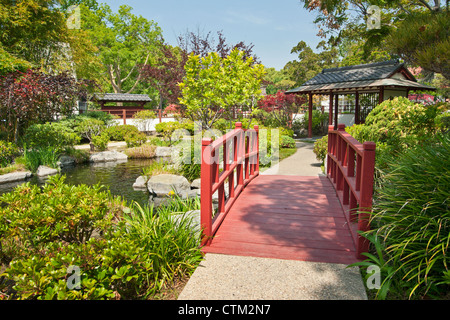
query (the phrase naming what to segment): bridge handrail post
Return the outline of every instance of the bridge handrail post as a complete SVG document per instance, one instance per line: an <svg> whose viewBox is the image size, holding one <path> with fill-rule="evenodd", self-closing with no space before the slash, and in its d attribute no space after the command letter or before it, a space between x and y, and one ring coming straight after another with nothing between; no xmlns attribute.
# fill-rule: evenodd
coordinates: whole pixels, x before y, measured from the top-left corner
<svg viewBox="0 0 450 320"><path fill-rule="evenodd" d="M201 217L202 239L201 245L207 245L211 241L212 231L212 165L211 148L212 138L202 138L201 173Z"/></svg>
<svg viewBox="0 0 450 320"><path fill-rule="evenodd" d="M358 230L364 232L370 230L370 216L372 209L373 188L375 161L375 155L376 143L369 141L363 143L363 152L361 172L361 180L359 206ZM360 235L358 235L357 255L362 259L364 257L360 253L368 252L369 246L368 240Z"/></svg>

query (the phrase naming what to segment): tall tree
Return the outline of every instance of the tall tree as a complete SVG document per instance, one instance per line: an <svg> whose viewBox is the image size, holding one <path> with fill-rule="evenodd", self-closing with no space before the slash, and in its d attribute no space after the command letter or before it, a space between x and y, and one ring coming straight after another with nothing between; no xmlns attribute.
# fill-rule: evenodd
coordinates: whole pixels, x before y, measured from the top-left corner
<svg viewBox="0 0 450 320"><path fill-rule="evenodd" d="M82 29L87 31L95 46L99 49L98 54L101 60L110 85L112 89L115 93L129 93L138 91L139 87L142 83L142 76L140 72L140 66L148 64L162 40L162 32L160 27L155 22L133 14L130 6L122 5L115 14L107 4L101 4L97 10L90 10L86 7L82 5Z"/></svg>
<svg viewBox="0 0 450 320"><path fill-rule="evenodd" d="M92 83L87 81L77 81L74 77L67 73L61 73L57 76L30 69L25 73L18 71L9 73L0 78L0 120L4 122L9 138L14 139L17 143L20 132L33 123L52 121L56 115L69 115L73 113L76 99L86 94Z"/></svg>
<svg viewBox="0 0 450 320"><path fill-rule="evenodd" d="M182 92L181 104L186 107L186 115L196 121L201 121L204 128L211 128L215 121L225 116L230 117L232 107L250 107L255 104L260 93L260 84L264 74L264 67L260 64L254 64L252 58L244 59L244 52L234 49L227 57L221 58L218 53L212 52L202 59L199 55L191 54L185 66L186 74L184 80L180 85Z"/></svg>
<svg viewBox="0 0 450 320"><path fill-rule="evenodd" d="M323 41L318 47L325 48L317 54L303 41L300 41L290 52L298 54L298 59L287 63L283 70L289 75L291 80L295 81L295 85L299 86L319 73L325 68L338 67L338 52L336 48L327 49Z"/></svg>
<svg viewBox="0 0 450 320"><path fill-rule="evenodd" d="M60 43L66 41L66 23L65 16L57 9L57 0L21 0L9 1L5 0L0 2L0 43L8 53L25 60L37 66L44 66L50 63L54 52L61 49Z"/></svg>
<svg viewBox="0 0 450 320"><path fill-rule="evenodd" d="M400 0L347 0L343 1L329 0L318 1L314 0L301 0L305 8L317 14L315 22L320 28L319 35L329 39L330 43L336 45L344 39L350 39L357 42L362 39L364 43L363 57L367 58L374 49L382 51L388 49L390 55L397 55L412 63L422 63L422 67L435 72L445 72L445 65L449 65L447 59L443 59L449 48L448 39L448 21L449 1L433 0L420 0L416 1ZM431 63L430 47L439 48L433 52L438 55L438 62ZM378 22L372 27L368 23L374 20ZM438 20L442 21L442 25L432 24ZM371 10L371 6L376 6L376 11ZM426 29L433 31L427 32L421 32ZM421 39L419 46L417 38ZM416 57L421 55L423 60ZM411 51L418 53L411 54Z"/></svg>
<svg viewBox="0 0 450 320"><path fill-rule="evenodd" d="M162 44L159 50L159 54L151 62L141 67L141 73L142 81L157 89L159 93L159 107L161 110L165 99L170 104L177 104L180 96L180 89L179 85L183 80L185 73L184 67L187 60L187 56L186 53L177 47L174 48L167 44Z"/></svg>

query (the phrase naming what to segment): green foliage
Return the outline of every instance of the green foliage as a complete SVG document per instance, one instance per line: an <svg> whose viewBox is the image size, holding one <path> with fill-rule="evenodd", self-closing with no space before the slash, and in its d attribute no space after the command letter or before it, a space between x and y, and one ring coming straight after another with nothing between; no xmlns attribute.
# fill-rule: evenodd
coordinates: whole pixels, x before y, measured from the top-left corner
<svg viewBox="0 0 450 320"><path fill-rule="evenodd" d="M322 113L321 111L317 110L313 110L312 115L313 115L312 120L312 131L313 135L322 135L326 133L327 132L328 118L328 113ZM306 112L301 122L300 123L301 128L308 130L309 126L309 114L310 113Z"/></svg>
<svg viewBox="0 0 450 320"><path fill-rule="evenodd" d="M22 59L18 58L4 50L4 49L0 44L0 76L4 75L11 72L19 71L24 72L28 69L32 67L32 66L29 62Z"/></svg>
<svg viewBox="0 0 450 320"><path fill-rule="evenodd" d="M159 53L158 47L162 41L162 30L153 20L149 20L140 15L133 14L133 8L127 5L121 5L116 13L106 4L100 4L97 8L90 10L82 4L81 11L81 28L92 42L94 46L99 49L94 53L100 59L103 73L108 75L109 81L108 88L104 88L107 91L122 92L132 92L136 90L146 90L141 83L142 79L140 72L140 66L145 65L154 61L154 56Z"/></svg>
<svg viewBox="0 0 450 320"><path fill-rule="evenodd" d="M408 99L403 97L398 97L391 100L386 100L371 111L367 117L365 124L356 125L346 128L347 132L360 142L371 141L376 142L377 146L376 158L377 168L382 170L386 167L390 157L397 156L409 148L418 145L425 145L428 141L435 133L444 128L442 122L444 112L446 109L446 104L440 104L425 106L412 102Z"/></svg>
<svg viewBox="0 0 450 320"><path fill-rule="evenodd" d="M181 219L177 219L173 216L177 214L182 214L188 211L192 208L198 208L199 201L193 203L192 200L182 200L178 197L172 200L172 209L166 209L158 210L152 207L142 207L135 205L133 214L125 216L127 224L127 233L130 238L138 243L140 248L147 252L152 253L149 257L153 267L153 272L148 274L149 278L156 282L157 279L161 279L160 286L166 283L193 271L202 258L201 252L198 248L200 236L199 228L196 232L192 227L192 219L184 214ZM181 209L180 211L174 213L173 207Z"/></svg>
<svg viewBox="0 0 450 320"><path fill-rule="evenodd" d="M215 121L224 116L231 117L231 108L235 106L242 106L247 107L252 105L254 98L260 94L260 83L264 73L264 66L257 64L253 64L253 58L244 59L244 52L234 49L226 58L221 58L218 53L213 52L202 58L193 54L189 56L188 60L185 66L186 74L184 80L180 85L182 96L180 103L186 106L186 113L189 118L195 121L202 121L202 128L211 128Z"/></svg>
<svg viewBox="0 0 450 320"><path fill-rule="evenodd" d="M429 71L442 74L446 79L450 79L450 71L448 53L450 50L449 32L450 28L450 12L443 10L434 14L418 12L409 15L406 19L402 19L397 28L391 32L388 38L388 45L391 51L403 58L412 65L418 65Z"/></svg>
<svg viewBox="0 0 450 320"><path fill-rule="evenodd" d="M134 119L143 120L155 119L156 117L156 113L152 110L144 110L136 112L133 116Z"/></svg>
<svg viewBox="0 0 450 320"><path fill-rule="evenodd" d="M13 161L15 157L18 153L18 149L13 143L0 140L0 167L5 167L13 162Z"/></svg>
<svg viewBox="0 0 450 320"><path fill-rule="evenodd" d="M44 124L35 124L27 128L23 140L29 148L45 148L52 147L58 150L62 150L68 147L71 147L77 144L81 141L81 137L72 129L66 126L63 123L55 122L52 123L48 122Z"/></svg>
<svg viewBox="0 0 450 320"><path fill-rule="evenodd" d="M91 118L103 121L106 126L110 125L115 117L115 116L112 115L106 112L100 111L89 111L85 113L78 117L87 118Z"/></svg>
<svg viewBox="0 0 450 320"><path fill-rule="evenodd" d="M125 136L130 133L139 133L139 131L137 127L133 125L115 125L109 127L105 130L108 134L109 135L111 140L114 141L125 141Z"/></svg>
<svg viewBox="0 0 450 320"><path fill-rule="evenodd" d="M92 141L91 141L96 150L102 151L107 150L108 146L108 142L110 141L110 138L107 132L104 131L98 135L92 137Z"/></svg>
<svg viewBox="0 0 450 320"><path fill-rule="evenodd" d="M141 146L143 144L147 141L147 137L145 133L141 132L130 132L125 135L125 141L127 145L129 148Z"/></svg>
<svg viewBox="0 0 450 320"><path fill-rule="evenodd" d="M173 174L177 173L177 170L167 161L162 160L158 160L158 161L153 162L148 166L144 168L143 169L143 175L149 177L153 175L164 174Z"/></svg>
<svg viewBox="0 0 450 320"><path fill-rule="evenodd" d="M113 198L110 193L99 185L93 186L70 186L64 183L64 178L55 176L50 178L44 187L33 186L26 184L19 186L12 192L0 197L2 204L0 211L0 262L7 267L0 280L0 295L9 299L68 300L129 299L145 299L179 278L191 273L203 258L198 246L200 235L193 227L191 219L182 213L199 208L199 202L192 199L182 200L178 198L172 199L169 206L161 209L143 208L137 204L125 209L120 198ZM70 266L78 267L81 282L78 288L70 289L67 284L75 284L71 279Z"/></svg>
<svg viewBox="0 0 450 320"><path fill-rule="evenodd" d="M39 166L42 165L54 168L59 168L57 163L59 158L61 154L59 150L51 146L49 147L45 147L37 149L28 149L26 145L24 147L24 155L25 167L32 172L36 172Z"/></svg>
<svg viewBox="0 0 450 320"><path fill-rule="evenodd" d="M99 136L106 128L104 122L100 120L92 118L87 118L83 120L77 125L77 130L80 134L84 138L88 139L91 144L91 149L93 145L93 141L94 137Z"/></svg>
<svg viewBox="0 0 450 320"><path fill-rule="evenodd" d="M426 145L409 148L402 156L391 161L379 187L376 191L373 222L377 235L384 241L386 259L396 272L390 276L392 281L401 282L408 287L405 292L411 297L422 297L426 294L431 295L441 295L448 292L448 252L450 225L449 197L450 175L448 160L450 156L450 137L446 135L439 135Z"/></svg>
<svg viewBox="0 0 450 320"><path fill-rule="evenodd" d="M295 148L296 144L295 145L295 140L291 137L285 135L281 135L280 140L280 147L283 148Z"/></svg>
<svg viewBox="0 0 450 320"><path fill-rule="evenodd" d="M27 183L19 186L11 192L0 197L1 201L6 204L1 210L1 233L3 238L18 237L23 241L22 246L37 250L41 244L56 241L63 241L71 243L84 243L89 240L95 229L102 230L109 225L117 212L109 208L112 200L109 191L104 191L102 186L98 185L90 187L84 186L72 186L65 184L65 176L52 176L42 188L38 186Z"/></svg>
<svg viewBox="0 0 450 320"><path fill-rule="evenodd" d="M320 161L323 165L326 158L328 150L328 135L326 135L319 139L314 142L314 146L313 151L315 153L316 157L316 159Z"/></svg>
<svg viewBox="0 0 450 320"><path fill-rule="evenodd" d="M169 142L169 146L171 146L173 142L172 139L174 133L178 130L181 132L185 130L185 126L181 123L176 121L171 121L169 122L162 122L155 125L155 129L158 133L162 135L165 140Z"/></svg>

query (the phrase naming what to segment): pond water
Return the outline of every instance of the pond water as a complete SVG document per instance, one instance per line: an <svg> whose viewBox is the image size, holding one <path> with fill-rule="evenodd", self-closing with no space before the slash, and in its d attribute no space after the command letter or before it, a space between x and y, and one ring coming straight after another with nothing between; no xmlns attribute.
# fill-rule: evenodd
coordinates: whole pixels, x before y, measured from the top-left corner
<svg viewBox="0 0 450 320"><path fill-rule="evenodd" d="M132 186L136 180L142 173L142 169L156 160L150 159L140 160L134 159L129 159L128 161L122 162L111 162L99 163L83 164L71 167L66 167L61 170L61 174L66 176L66 183L76 185L82 184L91 185L100 183L108 187L113 195L120 196L129 202L135 201L143 205L148 203L149 195L148 191L134 190ZM14 187L24 182L22 182L0 185L0 194L6 193L12 191ZM41 185L45 183L45 179L38 178L37 175L28 180L33 184Z"/></svg>

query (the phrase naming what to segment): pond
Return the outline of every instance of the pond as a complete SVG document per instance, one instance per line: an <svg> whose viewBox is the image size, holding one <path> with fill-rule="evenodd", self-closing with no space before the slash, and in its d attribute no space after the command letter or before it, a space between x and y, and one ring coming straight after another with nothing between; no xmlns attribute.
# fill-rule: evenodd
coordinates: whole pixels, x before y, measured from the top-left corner
<svg viewBox="0 0 450 320"><path fill-rule="evenodd" d="M76 185L82 184L91 185L99 183L108 187L113 195L120 196L128 202L135 201L142 205L148 204L149 195L148 191L134 190L132 186L136 180L142 173L142 169L156 160L151 159L129 159L128 161L122 162L111 162L84 164L71 167L66 167L61 170L61 174L66 176L66 183ZM14 187L24 182L19 182L15 183L0 185L0 194L6 193L12 191ZM34 176L28 180L33 184L41 185L45 183L45 179Z"/></svg>

